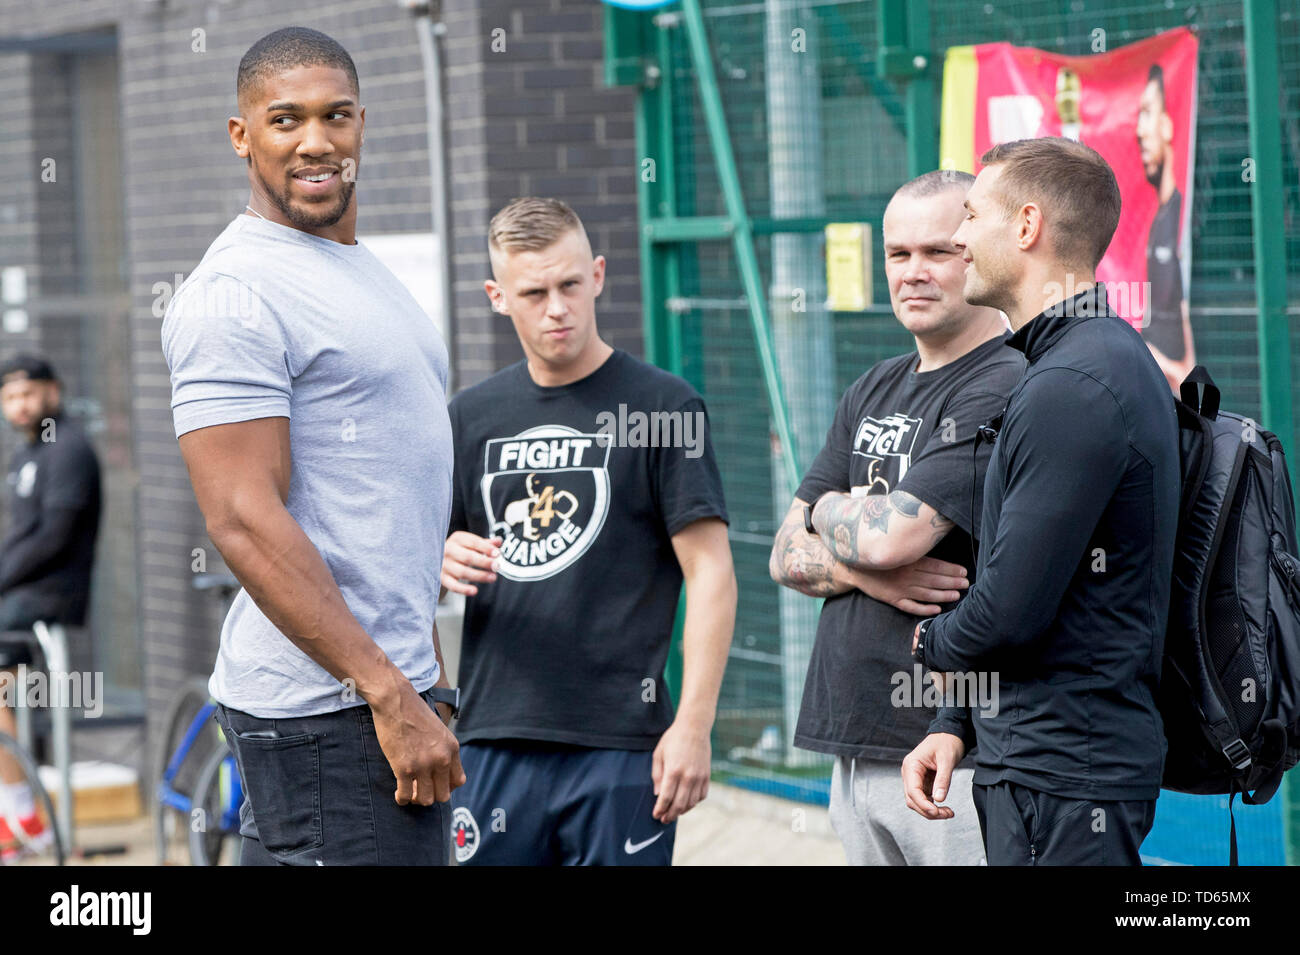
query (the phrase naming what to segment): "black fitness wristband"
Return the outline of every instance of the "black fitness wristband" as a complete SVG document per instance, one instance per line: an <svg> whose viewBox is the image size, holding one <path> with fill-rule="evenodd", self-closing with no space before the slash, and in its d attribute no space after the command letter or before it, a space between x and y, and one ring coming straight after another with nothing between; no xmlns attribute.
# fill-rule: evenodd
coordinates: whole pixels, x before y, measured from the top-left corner
<svg viewBox="0 0 1300 955"><path fill-rule="evenodd" d="M914 660L924 666L928 665L925 656L927 645L927 630L935 618L931 617L920 622L916 648L913 653Z"/></svg>
<svg viewBox="0 0 1300 955"><path fill-rule="evenodd" d="M804 504L804 517L805 529L808 534L815 537L820 536L813 524L813 512L817 503L826 495L833 492L829 491L817 496L811 503Z"/></svg>

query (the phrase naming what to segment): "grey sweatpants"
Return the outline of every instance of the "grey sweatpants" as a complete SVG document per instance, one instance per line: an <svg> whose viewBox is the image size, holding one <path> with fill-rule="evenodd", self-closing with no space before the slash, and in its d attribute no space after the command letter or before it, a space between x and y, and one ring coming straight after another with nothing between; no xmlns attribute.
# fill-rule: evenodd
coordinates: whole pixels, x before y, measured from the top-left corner
<svg viewBox="0 0 1300 955"><path fill-rule="evenodd" d="M973 769L956 769L953 774L949 793L943 804L952 808L955 814L950 820L928 820L906 806L899 762L837 757L833 769L829 810L832 827L844 845L849 865L985 865L985 855L979 822L972 797Z"/></svg>

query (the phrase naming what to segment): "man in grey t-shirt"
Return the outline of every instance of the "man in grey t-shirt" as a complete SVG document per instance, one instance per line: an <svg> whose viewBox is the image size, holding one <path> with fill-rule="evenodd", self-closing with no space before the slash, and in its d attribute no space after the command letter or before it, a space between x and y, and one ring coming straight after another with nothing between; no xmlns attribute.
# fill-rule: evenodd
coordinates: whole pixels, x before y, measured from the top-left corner
<svg viewBox="0 0 1300 955"><path fill-rule="evenodd" d="M220 704L218 715L238 761L246 797L241 814L242 864L446 864L450 790L464 782L456 740L435 711L443 677L434 618L450 505L452 446L445 397L447 350L433 325L406 290L355 237L354 183L364 122L355 67L343 47L317 31L289 27L258 40L239 64L239 116L228 120L232 146L249 163L249 208L221 233L170 304L162 328L176 432L210 536L243 588L224 624L211 690Z"/></svg>

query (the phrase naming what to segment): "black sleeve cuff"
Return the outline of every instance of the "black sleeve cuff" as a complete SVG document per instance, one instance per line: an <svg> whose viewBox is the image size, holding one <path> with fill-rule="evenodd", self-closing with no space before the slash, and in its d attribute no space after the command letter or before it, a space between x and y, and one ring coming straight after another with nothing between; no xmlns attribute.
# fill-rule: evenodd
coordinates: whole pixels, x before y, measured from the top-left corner
<svg viewBox="0 0 1300 955"><path fill-rule="evenodd" d="M968 754L976 747L976 740L971 712L968 708L941 708L937 715L928 728L929 733L946 733L960 737Z"/></svg>

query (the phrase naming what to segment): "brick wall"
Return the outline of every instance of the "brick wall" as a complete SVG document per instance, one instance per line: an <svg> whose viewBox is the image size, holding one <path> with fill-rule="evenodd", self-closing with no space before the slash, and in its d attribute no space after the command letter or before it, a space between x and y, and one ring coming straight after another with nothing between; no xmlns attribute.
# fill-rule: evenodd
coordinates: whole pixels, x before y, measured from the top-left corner
<svg viewBox="0 0 1300 955"><path fill-rule="evenodd" d="M460 385L470 385L522 356L509 319L489 310L482 283L490 274L485 238L491 215L513 198L525 195L550 195L568 200L585 223L595 252L606 255L608 280L598 308L598 324L606 342L642 354L639 270L636 223L636 167L632 116L634 93L602 87L603 24L600 4L586 0L538 0L529 4L484 0L478 3L446 2L444 9L446 62L453 228L456 238L453 272L458 326L456 358Z"/></svg>

